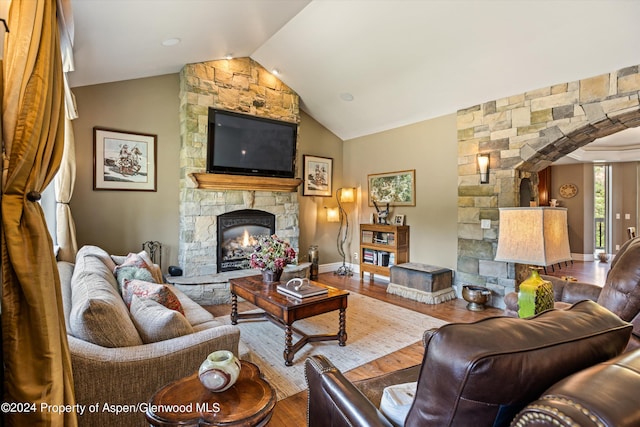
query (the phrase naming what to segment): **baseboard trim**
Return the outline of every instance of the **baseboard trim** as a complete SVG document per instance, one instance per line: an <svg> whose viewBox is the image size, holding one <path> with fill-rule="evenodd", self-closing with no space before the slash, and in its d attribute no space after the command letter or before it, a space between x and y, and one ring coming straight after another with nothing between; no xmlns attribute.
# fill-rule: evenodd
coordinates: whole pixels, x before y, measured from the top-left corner
<svg viewBox="0 0 640 427"><path fill-rule="evenodd" d="M586 262L595 261L595 259L594 254L571 253L571 256L574 261L579 261Z"/></svg>

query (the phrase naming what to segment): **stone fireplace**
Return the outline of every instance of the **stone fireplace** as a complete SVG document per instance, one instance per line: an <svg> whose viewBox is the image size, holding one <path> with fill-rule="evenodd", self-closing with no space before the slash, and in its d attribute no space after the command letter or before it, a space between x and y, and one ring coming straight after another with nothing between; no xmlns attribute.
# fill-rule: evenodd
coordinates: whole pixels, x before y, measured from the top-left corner
<svg viewBox="0 0 640 427"><path fill-rule="evenodd" d="M217 217L217 261L218 272L235 271L250 268L249 259L254 247L259 243L260 238L271 235L275 233L275 215L260 210L250 209L244 209L223 214Z"/></svg>
<svg viewBox="0 0 640 427"><path fill-rule="evenodd" d="M212 107L280 120L299 123L300 119L298 95L249 57L229 60L220 60L186 65L180 73L180 156L181 170L179 204L180 212L178 259L186 277L212 275L223 270L218 249L218 228L220 219L230 212L255 209L273 216L275 234L288 241L297 252L299 235L299 207L297 191L269 191L262 188L239 190L223 188L209 189L198 188L191 175L205 173L207 142L208 108Z"/></svg>

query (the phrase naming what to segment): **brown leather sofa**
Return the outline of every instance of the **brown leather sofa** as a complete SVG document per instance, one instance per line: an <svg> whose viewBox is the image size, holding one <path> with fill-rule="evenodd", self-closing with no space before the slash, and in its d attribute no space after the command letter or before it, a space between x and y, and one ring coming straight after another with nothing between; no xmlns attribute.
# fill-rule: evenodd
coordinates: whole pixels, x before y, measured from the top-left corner
<svg viewBox="0 0 640 427"><path fill-rule="evenodd" d="M640 425L640 413L637 400L640 395L640 350L635 350L581 371L553 385L540 398L526 406L513 421L512 426L560 426L601 427L605 426L628 427Z"/></svg>
<svg viewBox="0 0 640 427"><path fill-rule="evenodd" d="M552 283L555 296L555 308L564 308L576 302L587 299L596 302L619 316L624 320L633 323L633 332L626 351L640 348L640 236L624 243L612 261L603 287L581 282L569 282L557 277L547 276L541 276ZM506 307L505 314L514 317L518 316L518 294L513 292L506 295L504 299Z"/></svg>
<svg viewBox="0 0 640 427"><path fill-rule="evenodd" d="M549 310L528 319L495 317L468 324L451 324L426 332L424 337L425 353L422 365L353 384L323 356L312 356L305 361L305 375L309 387L308 410L308 423L310 427L366 426L371 427L392 425L378 409L384 386L417 380L417 388L404 426L507 426L525 406L539 398L550 387L565 377L616 357L623 351L629 339L632 326L593 301L582 301L565 310ZM633 411L637 412L635 398L616 401L612 398L606 400L614 413L633 404ZM599 394L597 385L588 390L577 388L576 393ZM629 397L626 390L618 390L616 396ZM614 424L609 425L625 426L632 424Z"/></svg>

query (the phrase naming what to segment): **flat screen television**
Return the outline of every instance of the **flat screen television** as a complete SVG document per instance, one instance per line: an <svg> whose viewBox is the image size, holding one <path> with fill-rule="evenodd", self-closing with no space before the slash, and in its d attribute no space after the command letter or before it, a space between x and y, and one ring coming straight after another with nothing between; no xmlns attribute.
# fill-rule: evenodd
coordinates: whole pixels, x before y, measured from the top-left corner
<svg viewBox="0 0 640 427"><path fill-rule="evenodd" d="M223 110L209 108L208 120L207 173L217 173L273 177L294 178L295 168L297 129L297 124Z"/></svg>

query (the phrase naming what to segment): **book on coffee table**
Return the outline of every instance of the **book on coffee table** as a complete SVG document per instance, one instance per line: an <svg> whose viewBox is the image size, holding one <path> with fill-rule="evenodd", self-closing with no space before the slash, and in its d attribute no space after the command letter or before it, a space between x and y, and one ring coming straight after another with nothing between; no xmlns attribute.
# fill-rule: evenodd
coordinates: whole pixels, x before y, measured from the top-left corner
<svg viewBox="0 0 640 427"><path fill-rule="evenodd" d="M277 291L281 293L286 295L291 296L298 298L303 298L321 295L328 293L328 289L311 283L307 279L303 282L296 280L294 282L293 278L291 281L287 282L287 284L281 284L277 285Z"/></svg>

